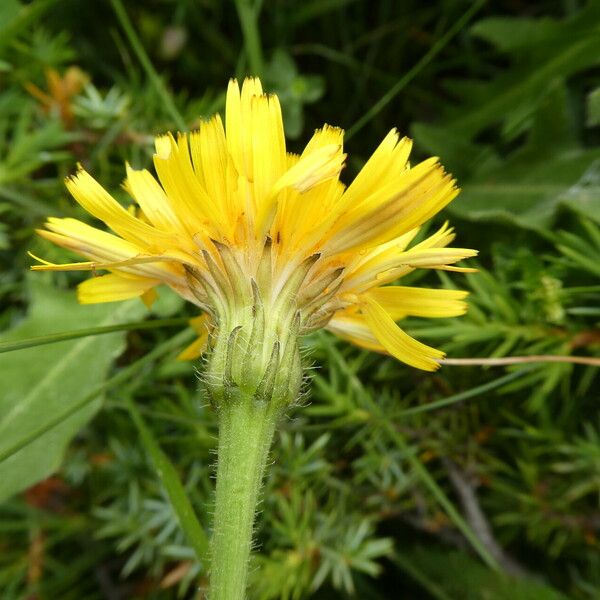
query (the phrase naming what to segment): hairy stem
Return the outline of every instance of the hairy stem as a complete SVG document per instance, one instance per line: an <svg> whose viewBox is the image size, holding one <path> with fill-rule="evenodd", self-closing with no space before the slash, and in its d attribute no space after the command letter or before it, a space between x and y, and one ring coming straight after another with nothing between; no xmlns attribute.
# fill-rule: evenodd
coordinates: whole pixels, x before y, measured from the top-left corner
<svg viewBox="0 0 600 600"><path fill-rule="evenodd" d="M254 520L267 460L279 411L274 410L272 403L259 402L251 398L242 398L223 403L219 410L219 437L216 500L212 548L212 565L210 583L210 600L244 600L245 594Z"/></svg>

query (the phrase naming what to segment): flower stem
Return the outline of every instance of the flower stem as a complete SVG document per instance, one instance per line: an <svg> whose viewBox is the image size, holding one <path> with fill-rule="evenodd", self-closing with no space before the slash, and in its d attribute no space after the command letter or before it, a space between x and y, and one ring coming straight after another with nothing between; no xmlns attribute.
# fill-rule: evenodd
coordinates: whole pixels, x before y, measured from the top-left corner
<svg viewBox="0 0 600 600"><path fill-rule="evenodd" d="M219 437L215 516L214 521L210 586L210 600L244 600L254 520L267 459L279 413L272 403L258 402L252 398L239 398L225 403L219 409Z"/></svg>

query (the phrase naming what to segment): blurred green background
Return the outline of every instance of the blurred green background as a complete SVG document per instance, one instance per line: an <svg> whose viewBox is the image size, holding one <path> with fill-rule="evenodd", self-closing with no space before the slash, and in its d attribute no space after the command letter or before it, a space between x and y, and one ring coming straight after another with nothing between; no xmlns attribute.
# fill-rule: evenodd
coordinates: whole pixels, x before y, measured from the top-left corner
<svg viewBox="0 0 600 600"><path fill-rule="evenodd" d="M174 360L193 335L184 322L195 310L165 291L150 312L140 302L78 307L72 292L82 273L31 274L28 252L61 262L68 254L33 236L48 215L88 218L68 197L62 182L79 161L106 187L118 194L126 160L138 167L151 165L153 134L193 126L222 107L228 78L257 73L282 102L290 150L298 150L324 121L346 128L349 159L343 178L348 183L389 129L395 126L416 139L415 160L434 154L458 177L463 193L432 227L448 217L458 229L457 245L480 249L478 275L426 275L428 285L471 289L470 312L460 319L402 323L418 339L444 347L451 357L495 357L537 354L598 356L600 341L600 7L599 1L321 0L151 0L146 1L4 0L0 1L0 419L0 596L4 599L49 599L202 598L206 574L194 551L202 544L195 521L177 512L190 501L203 527L210 526L216 422L198 385L194 365ZM539 600L600 598L600 431L598 379L595 367L564 362L493 367L446 367L436 374L424 373L318 333L305 341L313 391L280 427L259 519L251 599L330 599ZM118 332L14 350L16 342L36 336L126 323ZM146 330L134 324L153 321Z"/></svg>

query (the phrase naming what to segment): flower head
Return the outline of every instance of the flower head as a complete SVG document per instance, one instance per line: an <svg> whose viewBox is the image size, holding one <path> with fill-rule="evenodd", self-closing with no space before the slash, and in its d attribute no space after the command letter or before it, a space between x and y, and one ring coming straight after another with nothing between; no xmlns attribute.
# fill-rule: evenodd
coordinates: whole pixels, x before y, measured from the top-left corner
<svg viewBox="0 0 600 600"><path fill-rule="evenodd" d="M342 129L327 125L316 131L301 155L287 153L278 97L264 94L259 79L249 78L240 86L231 80L227 93L224 127L218 115L202 123L198 132L157 137L154 162L158 180L148 171L128 167L124 187L135 202L135 209L127 210L81 168L66 184L76 201L115 233L110 233L70 218L50 218L39 234L89 260L60 266L44 262L33 269L110 271L80 283L78 294L82 303L109 302L140 296L151 303L156 285L165 284L203 309L206 316L199 330L209 328L217 334L208 338L219 367L214 372L241 382L260 379L262 386L278 386L277 365L298 363L297 336L323 327L366 348L388 353L414 367L435 371L444 353L413 339L395 323L407 316L448 317L465 313L465 292L389 285L416 268L468 271L453 264L477 253L473 250L447 247L455 235L447 225L417 245L411 245L421 225L448 204L459 193L454 181L433 157L412 167L408 162L412 142L391 130L348 188L338 179L345 160ZM242 346L245 359L232 362L231 348ZM197 351L209 336L205 335L193 347Z"/></svg>

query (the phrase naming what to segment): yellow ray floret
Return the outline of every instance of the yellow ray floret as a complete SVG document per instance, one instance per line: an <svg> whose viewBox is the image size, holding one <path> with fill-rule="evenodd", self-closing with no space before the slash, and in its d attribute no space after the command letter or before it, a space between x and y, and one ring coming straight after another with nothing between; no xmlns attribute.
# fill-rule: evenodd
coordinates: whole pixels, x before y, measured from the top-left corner
<svg viewBox="0 0 600 600"><path fill-rule="evenodd" d="M160 281L141 277L128 276L113 273L89 279L81 283L78 288L78 298L80 303L85 304L119 301L142 296L152 288L160 283Z"/></svg>
<svg viewBox="0 0 600 600"><path fill-rule="evenodd" d="M177 356L177 360L185 361L194 360L201 356L205 349L208 341L210 325L206 315L200 315L200 316L190 320L190 325L199 336Z"/></svg>
<svg viewBox="0 0 600 600"><path fill-rule="evenodd" d="M232 79L227 90L224 125L219 114L201 123L200 129L189 134L163 135L156 139L154 161L156 174L127 165L123 188L131 200L122 204L81 167L66 182L69 192L89 214L110 229L112 233L74 219L49 218L39 235L86 260L59 265L38 258L37 270L89 270L95 276L79 285L78 296L82 303L109 302L138 297L151 305L158 285L165 284L205 311L193 325L200 336L179 357L193 359L213 342L211 333L234 310L252 309L257 319L291 309L300 335L323 327L365 348L389 354L410 365L425 370L436 370L443 353L412 338L395 322L407 317L439 318L464 314L466 292L401 286L393 283L415 269L436 269L469 272L471 268L456 266L457 262L476 255L475 250L449 247L455 236L447 224L415 245L420 227L455 198L459 191L453 179L434 157L413 166L409 165L412 141L391 130L347 188L339 178L346 159L342 129L327 125L316 131L300 155L288 152L278 97L264 93L259 79L247 78L241 87Z"/></svg>
<svg viewBox="0 0 600 600"><path fill-rule="evenodd" d="M468 307L464 300L469 293L459 290L433 289L398 286L386 286L372 289L367 295L374 300L396 321L408 316L414 316L432 318L454 317L464 314Z"/></svg>
<svg viewBox="0 0 600 600"><path fill-rule="evenodd" d="M444 358L444 353L419 342L407 334L397 326L388 312L376 301L366 295L363 307L366 323L383 347L394 357L412 366L425 370L433 371L439 367L439 359Z"/></svg>

